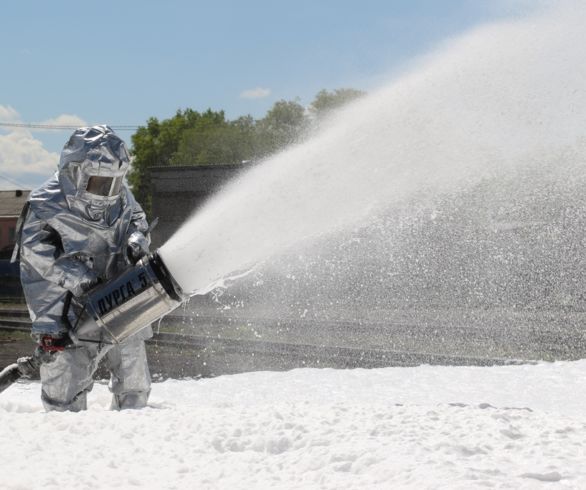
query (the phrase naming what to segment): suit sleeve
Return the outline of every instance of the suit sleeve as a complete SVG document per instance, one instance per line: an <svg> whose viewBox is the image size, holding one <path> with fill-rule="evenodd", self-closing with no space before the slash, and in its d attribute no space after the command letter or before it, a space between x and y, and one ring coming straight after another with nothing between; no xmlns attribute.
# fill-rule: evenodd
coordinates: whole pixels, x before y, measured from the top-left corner
<svg viewBox="0 0 586 490"><path fill-rule="evenodd" d="M45 222L37 217L31 208L24 222L22 230L20 256L21 266L33 271L45 280L68 290L73 290L84 276L90 273L89 269L78 257L66 255L63 251L62 242L58 232Z"/></svg>

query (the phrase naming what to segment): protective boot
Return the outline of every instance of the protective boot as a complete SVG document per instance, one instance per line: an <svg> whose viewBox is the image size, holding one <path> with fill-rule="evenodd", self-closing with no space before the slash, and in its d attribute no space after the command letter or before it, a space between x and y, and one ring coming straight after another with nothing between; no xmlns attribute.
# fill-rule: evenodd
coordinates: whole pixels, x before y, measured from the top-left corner
<svg viewBox="0 0 586 490"><path fill-rule="evenodd" d="M138 409L143 408L147 406L148 398L150 393L150 389L148 392L133 392L118 394L114 394L112 400L111 406L111 410Z"/></svg>

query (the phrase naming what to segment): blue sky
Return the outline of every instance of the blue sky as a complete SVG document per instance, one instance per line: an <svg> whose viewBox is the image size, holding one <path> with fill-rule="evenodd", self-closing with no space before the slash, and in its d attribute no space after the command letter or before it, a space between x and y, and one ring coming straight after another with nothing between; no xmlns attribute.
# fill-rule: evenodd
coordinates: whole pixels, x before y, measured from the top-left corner
<svg viewBox="0 0 586 490"><path fill-rule="evenodd" d="M2 72L0 79L0 122L82 125L99 123L141 125L150 117L167 118L180 108L225 110L229 119L248 114L260 119L276 100L297 98L306 106L320 89L348 87L369 90L398 74L411 59L428 51L443 40L478 25L516 13L519 3L502 0L370 0L354 1L335 0L259 1L160 1L138 0L89 2L20 0L3 5L0 53ZM49 176L71 131L37 131L0 129L0 188L38 185ZM130 143L130 131L120 134Z"/></svg>

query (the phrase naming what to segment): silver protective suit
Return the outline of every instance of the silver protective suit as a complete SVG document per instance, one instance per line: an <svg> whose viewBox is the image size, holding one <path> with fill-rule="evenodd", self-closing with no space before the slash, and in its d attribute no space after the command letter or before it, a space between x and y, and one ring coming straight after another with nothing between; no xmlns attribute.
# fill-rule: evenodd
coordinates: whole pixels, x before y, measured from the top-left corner
<svg viewBox="0 0 586 490"><path fill-rule="evenodd" d="M68 292L77 297L86 288L97 281L106 281L128 266L127 243L132 233L143 233L148 242L148 226L144 212L135 200L124 179L129 163L129 157L123 141L106 125L77 129L63 148L57 173L39 188L33 191L29 198L29 207L21 229L19 253L22 283L31 319L33 336L51 335L56 336L67 334L68 324L62 317ZM67 347L64 351L53 355L54 360L41 367L42 397L46 408L58 410L80 410L86 407L85 396L92 386L92 379L99 361L105 357L112 376L111 389L114 395L113 408L137 408L145 405L150 389L150 379L143 340L152 336L152 329L146 328L119 346L80 343ZM74 323L76 310L69 311L68 321ZM100 188L97 195L91 191L97 181Z"/></svg>

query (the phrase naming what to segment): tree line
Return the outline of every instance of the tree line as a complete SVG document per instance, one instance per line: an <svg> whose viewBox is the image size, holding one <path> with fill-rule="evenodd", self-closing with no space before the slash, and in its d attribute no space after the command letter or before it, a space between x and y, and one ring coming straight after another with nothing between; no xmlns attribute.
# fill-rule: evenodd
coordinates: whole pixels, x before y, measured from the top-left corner
<svg viewBox="0 0 586 490"><path fill-rule="evenodd" d="M174 116L163 120L151 117L145 126L140 126L132 138L132 151L133 161L129 179L137 199L150 211L149 168L157 166L235 164L263 159L293 143L301 141L328 113L365 94L356 89L342 88L331 91L325 90L318 92L308 108L303 107L298 100L278 100L263 118L256 120L249 115L239 117L233 120L227 119L223 110L198 112L192 109L178 110Z"/></svg>

